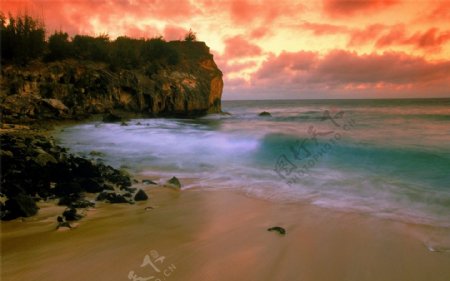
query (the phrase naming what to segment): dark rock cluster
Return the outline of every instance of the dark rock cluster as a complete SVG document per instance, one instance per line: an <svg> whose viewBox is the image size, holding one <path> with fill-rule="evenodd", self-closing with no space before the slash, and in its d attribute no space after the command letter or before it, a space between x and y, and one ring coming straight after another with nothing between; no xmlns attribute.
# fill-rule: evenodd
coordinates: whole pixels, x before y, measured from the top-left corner
<svg viewBox="0 0 450 281"><path fill-rule="evenodd" d="M58 205L64 205L68 207L62 216L68 221L82 218L76 213L76 208L94 207L95 203L85 199L85 193L99 193L96 200L114 203L132 203L136 200L144 200L148 198L144 191L131 188L132 182L128 174L105 164L99 163L70 154L63 148L55 144L51 138L41 135L21 132L23 133L5 133L0 135L1 157L1 194L3 198L0 213L2 220L9 220L21 217L28 217L36 214L38 210L36 202L40 200L58 199Z"/></svg>

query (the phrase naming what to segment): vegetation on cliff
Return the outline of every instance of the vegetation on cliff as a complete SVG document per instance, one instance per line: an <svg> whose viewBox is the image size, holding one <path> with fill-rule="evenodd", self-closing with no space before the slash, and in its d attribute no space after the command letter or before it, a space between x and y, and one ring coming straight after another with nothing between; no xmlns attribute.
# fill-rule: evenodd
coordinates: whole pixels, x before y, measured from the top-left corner
<svg viewBox="0 0 450 281"><path fill-rule="evenodd" d="M89 114L110 112L117 109L145 114L152 116L192 116L221 111L220 103L223 85L222 74L214 62L213 57L205 43L196 41L196 35L191 30L187 33L184 41L175 41L167 42L161 37L149 39L136 39L123 36L111 41L107 34L94 37L86 35L75 35L71 39L67 33L60 31L54 33L45 40L45 27L43 23L28 16L7 17L0 15L2 64L0 102L3 116L8 122L52 118L82 118Z"/></svg>
<svg viewBox="0 0 450 281"><path fill-rule="evenodd" d="M163 65L177 65L180 61L180 55L170 42L166 42L163 37L159 37L148 39L137 39L121 36L114 40L110 40L107 34L100 35L96 37L85 35L76 35L70 39L68 34L62 31L57 31L50 35L47 41L45 37L46 32L44 23L27 15L14 17L10 15L8 19L0 12L1 48L1 57L3 63L11 64L26 64L35 59L41 58L45 61L55 61L70 58L82 60L90 60L108 63L113 67L130 69L150 64L148 63ZM185 42L196 42L196 34L190 30L185 37ZM211 58L211 54L204 54Z"/></svg>

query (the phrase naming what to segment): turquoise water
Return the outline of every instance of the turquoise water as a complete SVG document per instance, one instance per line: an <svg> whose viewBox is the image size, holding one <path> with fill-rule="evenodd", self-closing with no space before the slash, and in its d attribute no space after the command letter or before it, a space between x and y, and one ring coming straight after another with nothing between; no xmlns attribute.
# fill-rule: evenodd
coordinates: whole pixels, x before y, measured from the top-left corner
<svg viewBox="0 0 450 281"><path fill-rule="evenodd" d="M184 187L201 186L208 188L227 188L243 190L250 195L283 202L306 202L331 209L356 211L397 220L423 224L450 227L450 99L428 99L424 100L310 100L256 101L223 101L223 109L232 115L211 115L196 119L134 119L129 121L127 126L97 122L68 127L58 135L59 141L73 152L87 155L94 150L104 153L102 160L116 167L125 166L133 171L155 176L170 177L174 175L196 179L192 184ZM262 111L269 111L272 116L267 117L257 116Z"/></svg>

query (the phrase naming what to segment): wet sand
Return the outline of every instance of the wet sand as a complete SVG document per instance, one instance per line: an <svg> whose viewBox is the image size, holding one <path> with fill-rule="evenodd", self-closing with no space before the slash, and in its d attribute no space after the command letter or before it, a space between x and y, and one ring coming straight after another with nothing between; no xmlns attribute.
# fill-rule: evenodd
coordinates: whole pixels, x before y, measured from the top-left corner
<svg viewBox="0 0 450 281"><path fill-rule="evenodd" d="M189 189L180 192L166 188L146 186L146 190L151 196L150 200L133 205L123 204L97 204L97 208L90 210L75 229L64 231L56 231L56 217L64 208L47 203L42 205L38 216L29 219L2 222L2 259L1 280L44 280L48 281L77 280L146 280L137 278L155 277L147 280L195 281L245 280L249 281L310 280L396 280L450 280L450 252L431 252L412 234L417 227L357 214L341 213L306 205L277 203L251 198L233 191ZM277 225L286 228L287 234L283 236L265 229Z"/></svg>

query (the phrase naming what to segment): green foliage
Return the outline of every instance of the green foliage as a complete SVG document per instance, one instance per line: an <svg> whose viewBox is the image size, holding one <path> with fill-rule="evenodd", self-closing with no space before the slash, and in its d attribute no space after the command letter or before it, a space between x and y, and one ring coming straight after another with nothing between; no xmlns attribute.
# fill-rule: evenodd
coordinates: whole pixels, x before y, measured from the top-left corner
<svg viewBox="0 0 450 281"><path fill-rule="evenodd" d="M73 55L73 51L71 42L69 42L69 35L60 31L61 32L56 32L52 35L49 37L48 44L49 52L46 57L46 59L51 61L55 60L59 60L67 58Z"/></svg>
<svg viewBox="0 0 450 281"><path fill-rule="evenodd" d="M196 33L195 33L190 29L188 33L185 36L184 40L188 42L192 42L197 40L196 35Z"/></svg>
<svg viewBox="0 0 450 281"><path fill-rule="evenodd" d="M99 61L107 62L109 58L109 47L110 43L108 35L101 35L97 37L94 37L86 35L77 35L73 38L72 42L75 54L76 57L80 59Z"/></svg>
<svg viewBox="0 0 450 281"><path fill-rule="evenodd" d="M39 57L43 54L45 47L45 25L38 20L26 15L14 17L10 15L8 21L3 14L0 14L0 20L1 54L2 60L14 62L14 63L25 64L31 60Z"/></svg>
<svg viewBox="0 0 450 281"><path fill-rule="evenodd" d="M30 60L40 57L46 52L45 60L50 61L60 60L70 58L103 62L109 64L112 70L143 68L150 77L164 67L179 64L181 53L178 47L160 37L147 40L143 39L135 39L123 36L111 41L106 34L95 37L87 35L76 35L71 39L68 34L62 31L54 32L48 39L48 45L45 41L45 30L43 24L27 15L7 18L0 12L1 44L1 50L2 60L14 63L26 63ZM191 30L186 36L186 41L196 41L195 35Z"/></svg>
<svg viewBox="0 0 450 281"><path fill-rule="evenodd" d="M111 43L110 65L114 68L125 68L129 69L138 67L140 63L141 59L141 50L144 44L144 40L133 39L128 37L119 37Z"/></svg>
<svg viewBox="0 0 450 281"><path fill-rule="evenodd" d="M167 42L160 38L155 38L145 41L143 46L142 53L143 57L147 60L157 62L161 64L175 65L179 63L179 55L177 51Z"/></svg>

